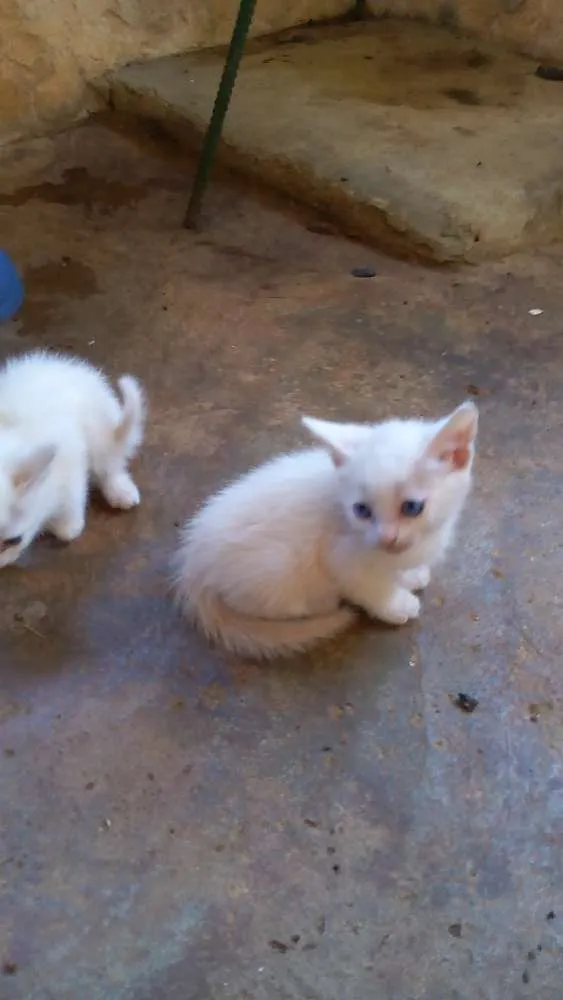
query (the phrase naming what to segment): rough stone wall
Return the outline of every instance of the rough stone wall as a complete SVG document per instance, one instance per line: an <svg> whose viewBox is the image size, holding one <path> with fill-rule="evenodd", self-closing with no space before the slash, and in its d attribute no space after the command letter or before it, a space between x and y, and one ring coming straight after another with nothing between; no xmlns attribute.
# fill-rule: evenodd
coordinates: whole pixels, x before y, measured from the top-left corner
<svg viewBox="0 0 563 1000"><path fill-rule="evenodd" d="M387 14L400 17L418 17L460 28L503 42L509 47L540 59L551 59L557 62L563 62L563 0L367 0L373 14Z"/></svg>
<svg viewBox="0 0 563 1000"><path fill-rule="evenodd" d="M76 117L87 104L87 84L108 70L129 61L180 52L197 47L224 43L229 39L239 0L0 0L0 144ZM258 0L253 27L254 34L276 30L314 18L334 16L348 10L350 0Z"/></svg>
<svg viewBox="0 0 563 1000"><path fill-rule="evenodd" d="M239 0L0 0L0 144L72 119L88 106L88 82L117 66L133 60L148 58L228 41ZM508 45L539 58L563 61L563 0L367 0L373 13L400 16L420 16L505 41ZM260 34L316 18L332 17L349 9L351 0L258 0L252 33Z"/></svg>

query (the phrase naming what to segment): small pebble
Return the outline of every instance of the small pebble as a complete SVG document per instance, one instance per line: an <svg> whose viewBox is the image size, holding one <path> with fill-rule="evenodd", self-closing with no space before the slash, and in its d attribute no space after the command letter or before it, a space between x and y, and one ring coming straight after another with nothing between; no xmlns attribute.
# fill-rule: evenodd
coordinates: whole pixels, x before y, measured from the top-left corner
<svg viewBox="0 0 563 1000"><path fill-rule="evenodd" d="M465 693L460 692L456 697L452 698L454 705L467 714L472 714L478 706L479 703L477 699Z"/></svg>
<svg viewBox="0 0 563 1000"><path fill-rule="evenodd" d="M352 276L359 278L371 278L376 276L376 272L375 269L367 267L354 267L351 272Z"/></svg>
<svg viewBox="0 0 563 1000"><path fill-rule="evenodd" d="M271 949L280 953L285 954L288 950L288 946L284 943L276 939L272 939L269 943Z"/></svg>
<svg viewBox="0 0 563 1000"><path fill-rule="evenodd" d="M533 308L529 310L529 315L536 317L542 314L543 310L539 308Z"/></svg>
<svg viewBox="0 0 563 1000"><path fill-rule="evenodd" d="M556 81L563 81L563 68L547 65L540 65L536 70L535 75L543 80Z"/></svg>

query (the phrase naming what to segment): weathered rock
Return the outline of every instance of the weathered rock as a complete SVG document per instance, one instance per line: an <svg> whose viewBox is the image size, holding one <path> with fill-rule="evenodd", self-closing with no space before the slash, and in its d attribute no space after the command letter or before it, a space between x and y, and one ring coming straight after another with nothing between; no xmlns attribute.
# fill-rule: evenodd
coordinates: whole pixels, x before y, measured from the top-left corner
<svg viewBox="0 0 563 1000"><path fill-rule="evenodd" d="M498 41L513 49L538 58L563 61L563 16L560 0L367 0L368 7L375 16L414 17L423 18L432 22L473 32L482 38Z"/></svg>
<svg viewBox="0 0 563 1000"><path fill-rule="evenodd" d="M225 43L230 35L239 0L146 0L90 0L87 6L77 0L52 0L48 3L38 3L34 0L3 0L0 11L0 144L62 123L95 106L88 83L99 78L107 71L133 60L142 60ZM367 0L368 9L377 16L418 17L472 31L544 60L563 61L563 23L560 0ZM275 0L259 0L251 33L259 35L313 19L322 19L345 13L351 8L352 0L286 0L282 5Z"/></svg>
<svg viewBox="0 0 563 1000"><path fill-rule="evenodd" d="M52 0L48 3L38 3L34 0L3 0L0 9L0 144L69 119L89 106L88 82L98 78L106 71L134 59L143 59L226 42L230 36L239 0L167 0L166 4L158 0L92 0L86 5L76 0ZM342 13L348 6L347 0L286 0L282 5L275 0L261 0L257 8L252 30L256 34L272 31L313 18L323 18Z"/></svg>

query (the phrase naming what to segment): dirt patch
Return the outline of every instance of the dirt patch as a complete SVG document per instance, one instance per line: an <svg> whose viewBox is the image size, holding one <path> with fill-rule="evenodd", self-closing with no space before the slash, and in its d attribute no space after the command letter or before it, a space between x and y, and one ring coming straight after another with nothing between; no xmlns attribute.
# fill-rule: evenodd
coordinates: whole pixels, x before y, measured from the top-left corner
<svg viewBox="0 0 563 1000"><path fill-rule="evenodd" d="M64 256L56 261L50 261L40 266L26 268L24 278L28 299L38 295L42 297L47 296L63 296L78 299L86 298L98 292L99 288L96 276L92 268L79 261L68 256Z"/></svg>
<svg viewBox="0 0 563 1000"><path fill-rule="evenodd" d="M26 296L19 315L21 336L44 330L63 301L67 300L86 300L100 291L96 274L93 269L79 260L66 255L57 260L50 261L38 266L25 268L24 281Z"/></svg>
<svg viewBox="0 0 563 1000"><path fill-rule="evenodd" d="M96 210L102 214L108 214L124 206L132 206L147 196L150 185L139 183L129 183L93 176L85 167L77 166L65 169L59 182L47 181L22 187L10 193L0 194L0 205L20 206L34 199L48 203L73 206L84 206L87 212Z"/></svg>

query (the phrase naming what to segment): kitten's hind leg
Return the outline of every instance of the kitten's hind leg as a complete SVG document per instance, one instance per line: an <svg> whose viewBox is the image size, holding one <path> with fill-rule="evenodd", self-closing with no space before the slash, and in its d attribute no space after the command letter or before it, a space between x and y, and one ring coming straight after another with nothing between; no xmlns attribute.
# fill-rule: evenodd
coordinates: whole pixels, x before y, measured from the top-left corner
<svg viewBox="0 0 563 1000"><path fill-rule="evenodd" d="M400 574L400 582L403 587L412 592L421 591L427 587L430 581L430 568L424 564L416 567L402 571Z"/></svg>
<svg viewBox="0 0 563 1000"><path fill-rule="evenodd" d="M120 422L107 431L107 437L100 442L93 464L93 477L110 507L126 510L140 504L140 493L128 469L129 461L138 448L142 438L145 407L143 393L137 381L127 375L118 380L123 399Z"/></svg>
<svg viewBox="0 0 563 1000"><path fill-rule="evenodd" d="M117 380L121 396L121 410L118 424L113 427L104 447L95 464L94 471L95 477L106 500L113 508L128 509L140 504L140 493L128 470L128 462L138 449L142 441L146 411L146 404L143 390L137 379L126 375Z"/></svg>
<svg viewBox="0 0 563 1000"><path fill-rule="evenodd" d="M122 463L117 464L109 463L107 468L96 476L100 489L108 503L111 507L126 510L140 504L140 493L130 474Z"/></svg>

